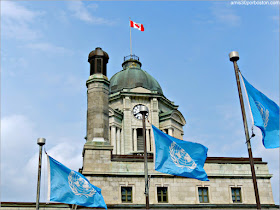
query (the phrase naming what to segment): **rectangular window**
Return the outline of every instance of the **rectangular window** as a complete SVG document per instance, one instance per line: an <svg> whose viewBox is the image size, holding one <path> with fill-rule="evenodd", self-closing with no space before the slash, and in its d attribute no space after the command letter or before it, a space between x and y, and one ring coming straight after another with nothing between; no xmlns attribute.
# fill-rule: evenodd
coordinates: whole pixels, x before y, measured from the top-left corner
<svg viewBox="0 0 280 210"><path fill-rule="evenodd" d="M141 128L137 128L137 150L140 151L144 151L144 146L143 133L143 129Z"/></svg>
<svg viewBox="0 0 280 210"><path fill-rule="evenodd" d="M198 187L199 202L202 203L209 203L208 188L209 187Z"/></svg>
<svg viewBox="0 0 280 210"><path fill-rule="evenodd" d="M241 195L241 188L231 188L232 194L232 199L233 203L241 203L242 202Z"/></svg>
<svg viewBox="0 0 280 210"><path fill-rule="evenodd" d="M123 203L132 203L132 187L121 187L121 198Z"/></svg>
<svg viewBox="0 0 280 210"><path fill-rule="evenodd" d="M168 201L167 187L157 187L157 191L158 203L167 203Z"/></svg>

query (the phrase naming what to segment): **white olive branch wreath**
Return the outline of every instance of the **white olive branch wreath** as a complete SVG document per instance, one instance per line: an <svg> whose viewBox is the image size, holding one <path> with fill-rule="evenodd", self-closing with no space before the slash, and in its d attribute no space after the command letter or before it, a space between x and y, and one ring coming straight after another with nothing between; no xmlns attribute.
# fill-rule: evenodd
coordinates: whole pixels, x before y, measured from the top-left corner
<svg viewBox="0 0 280 210"><path fill-rule="evenodd" d="M184 168L193 169L197 167L196 163L192 160L192 162L193 162L191 166L184 165L180 164L179 159L175 157L175 152L174 148L176 144L177 143L173 142L172 143L169 148L170 149L169 153L170 151L170 155L172 160L177 167Z"/></svg>
<svg viewBox="0 0 280 210"><path fill-rule="evenodd" d="M88 192L78 192L78 190L75 183L74 184L73 175L77 175L72 171L71 171L68 177L68 182L70 187L74 194L80 196L91 197L96 193L95 189L91 187L93 189L86 191Z"/></svg>

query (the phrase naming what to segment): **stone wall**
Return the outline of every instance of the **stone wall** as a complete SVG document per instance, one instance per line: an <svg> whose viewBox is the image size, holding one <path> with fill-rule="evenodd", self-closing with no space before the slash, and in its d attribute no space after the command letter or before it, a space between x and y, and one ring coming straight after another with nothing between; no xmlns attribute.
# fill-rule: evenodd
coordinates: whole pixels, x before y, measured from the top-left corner
<svg viewBox="0 0 280 210"><path fill-rule="evenodd" d="M198 187L208 187L209 199L209 204L232 204L231 191L231 187L241 187L242 204L255 204L255 199L249 161L242 161L238 163L222 161L221 163L205 163L205 169L210 181L206 182L183 177L177 177L170 175L160 173L154 170L154 165L151 158L148 167L150 177L150 204L158 204L157 200L156 191L157 187L163 186L168 187L168 204L199 204L198 195ZM133 190L133 204L145 204L144 187L144 166L143 162L135 162L131 160L116 161L111 158L111 151L100 149L96 150L86 149L84 153L84 160L83 173L93 184L102 189L102 193L107 204L122 204L121 197L121 186L131 186ZM268 170L267 164L261 161L257 161L255 165L260 195L261 204L274 204L270 181L271 175Z"/></svg>

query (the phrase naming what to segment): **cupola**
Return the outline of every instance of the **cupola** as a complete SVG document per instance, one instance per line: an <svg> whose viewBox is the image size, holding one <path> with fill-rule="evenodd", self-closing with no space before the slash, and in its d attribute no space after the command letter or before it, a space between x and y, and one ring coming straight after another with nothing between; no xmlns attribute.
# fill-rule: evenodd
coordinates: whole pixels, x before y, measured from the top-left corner
<svg viewBox="0 0 280 210"><path fill-rule="evenodd" d="M106 76L107 76L107 65L109 58L108 54L99 47L96 48L96 49L90 52L88 57L88 61L90 64L90 75L97 74L102 74Z"/></svg>

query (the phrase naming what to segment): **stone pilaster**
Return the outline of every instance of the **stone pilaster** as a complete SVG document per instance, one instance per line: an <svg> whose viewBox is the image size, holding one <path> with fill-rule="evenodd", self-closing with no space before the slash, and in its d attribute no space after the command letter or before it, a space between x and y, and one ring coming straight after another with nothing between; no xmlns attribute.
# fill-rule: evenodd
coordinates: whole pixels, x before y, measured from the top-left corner
<svg viewBox="0 0 280 210"><path fill-rule="evenodd" d="M151 108L150 112L151 116L151 124L152 124L157 127L159 127L159 119L158 106L158 102L157 98L153 98L151 101Z"/></svg>
<svg viewBox="0 0 280 210"><path fill-rule="evenodd" d="M134 147L134 151L137 151L137 130L135 127L133 130L133 139Z"/></svg>
<svg viewBox="0 0 280 210"><path fill-rule="evenodd" d="M122 143L124 147L124 154L126 154L132 152L132 140L131 142L132 134L131 120L132 114L131 105L131 101L130 97L126 97L123 99L124 111L123 109L124 114L123 127L123 134L124 140Z"/></svg>
<svg viewBox="0 0 280 210"><path fill-rule="evenodd" d="M157 127L159 128L159 107L157 98L153 98L152 100L151 98L151 112L150 110L151 116L151 124L152 124ZM154 142L153 138L154 139L153 133L151 130L151 140L152 138L151 145L151 152L154 152ZM152 131L152 128L151 129Z"/></svg>
<svg viewBox="0 0 280 210"><path fill-rule="evenodd" d="M173 136L173 128L168 128L168 135Z"/></svg>
<svg viewBox="0 0 280 210"><path fill-rule="evenodd" d="M121 141L121 135L120 128L117 128L117 142L122 142ZM118 149L119 153L117 154L122 154L122 151L120 146ZM120 144L121 144L122 143L120 143Z"/></svg>
<svg viewBox="0 0 280 210"><path fill-rule="evenodd" d="M117 147L116 140L116 126L112 125L114 126L111 126L111 144L113 147L113 154L116 154L116 150L117 152L116 147Z"/></svg>
<svg viewBox="0 0 280 210"><path fill-rule="evenodd" d="M150 129L146 129L146 137L147 147L147 151L150 152Z"/></svg>

